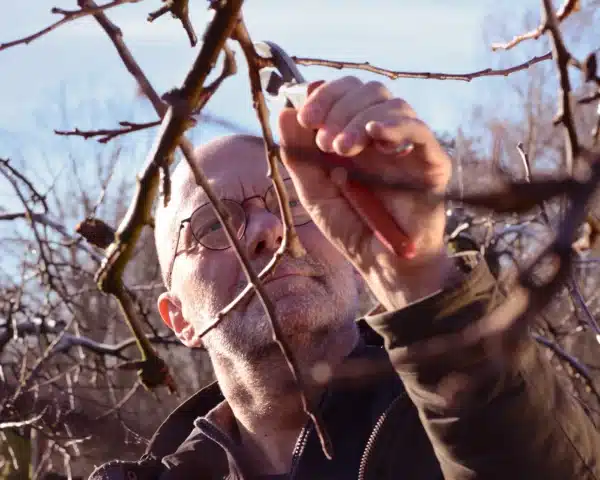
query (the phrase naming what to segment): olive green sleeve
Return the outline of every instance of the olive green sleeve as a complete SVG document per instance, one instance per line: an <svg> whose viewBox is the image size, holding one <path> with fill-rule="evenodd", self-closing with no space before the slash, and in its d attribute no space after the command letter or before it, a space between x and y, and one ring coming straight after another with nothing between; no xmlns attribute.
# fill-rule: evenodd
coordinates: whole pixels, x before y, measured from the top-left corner
<svg viewBox="0 0 600 480"><path fill-rule="evenodd" d="M390 312L367 318L369 325L382 336L391 361L419 412L420 417L447 480L504 479L584 480L600 478L600 435L580 405L563 387L554 369L529 334L523 331L516 348L504 358L490 358L488 340L484 334L479 341L436 356L436 348L443 352L443 341L459 337L483 318L490 307L501 307L508 299L495 294L495 280L484 261L480 263L452 288L431 296L395 312ZM434 360L420 356L411 356L412 346L427 344Z"/></svg>

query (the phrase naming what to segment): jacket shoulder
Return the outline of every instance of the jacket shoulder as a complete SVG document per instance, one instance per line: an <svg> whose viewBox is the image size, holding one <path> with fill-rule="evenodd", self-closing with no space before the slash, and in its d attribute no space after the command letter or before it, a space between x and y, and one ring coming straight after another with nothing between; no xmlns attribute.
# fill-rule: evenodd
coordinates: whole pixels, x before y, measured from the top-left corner
<svg viewBox="0 0 600 480"><path fill-rule="evenodd" d="M155 457L145 456L138 461L127 461L115 460L107 462L94 470L90 475L88 480L158 480L165 468L160 459Z"/></svg>
<svg viewBox="0 0 600 480"><path fill-rule="evenodd" d="M162 458L175 452L186 439L194 427L194 421L197 417L202 416L224 399L218 384L214 382L188 398L173 411L158 428L151 439L143 456L137 461L112 460L103 464L95 469L90 475L89 480L157 480L166 468L162 462Z"/></svg>

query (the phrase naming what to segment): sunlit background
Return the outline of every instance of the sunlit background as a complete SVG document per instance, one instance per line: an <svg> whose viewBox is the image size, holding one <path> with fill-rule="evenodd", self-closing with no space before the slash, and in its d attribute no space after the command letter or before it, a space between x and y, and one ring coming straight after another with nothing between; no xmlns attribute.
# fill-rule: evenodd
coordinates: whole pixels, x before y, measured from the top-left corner
<svg viewBox="0 0 600 480"><path fill-rule="evenodd" d="M32 43L0 51L0 158L9 158L27 174L48 187L59 186L75 168L83 178L94 178L97 158L119 154L113 177L131 177L140 169L156 129L121 137L107 145L79 138L57 137L52 130L115 128L120 120L144 122L156 119L154 111L139 93L134 80L124 67L109 39L92 17L83 18L63 26ZM540 2L532 0L508 0L501 3L488 0L420 0L305 0L296 3L270 0L250 0L242 8L252 39L276 41L292 55L365 62L395 70L466 73L490 67L514 65L548 50L545 39L527 42L509 51L491 52L492 41L506 40L539 23ZM523 113L513 102L516 83L523 83L527 72L518 72L508 79L501 77L476 78L472 81L389 79L364 72L302 67L308 79L333 78L345 74L384 81L395 94L406 99L436 132L454 137L459 127L474 135L481 126L474 118L481 109L517 119ZM108 16L123 30L124 40L158 92L162 93L181 84L200 46L192 48L178 21L166 15L149 24L145 16L162 5L158 0L151 0L107 10ZM229 121L230 127L204 121L189 134L195 144L232 131L260 132L251 104L245 65L241 54L237 54L239 74L226 80L204 111ZM2 8L0 19L0 44L32 33L61 18L50 13L51 7L76 8L73 2L28 2L11 2ZM204 0L191 0L192 19L199 37L212 15ZM0 184L0 205L10 210L12 201L5 184ZM101 189L97 182L89 182L89 189Z"/></svg>

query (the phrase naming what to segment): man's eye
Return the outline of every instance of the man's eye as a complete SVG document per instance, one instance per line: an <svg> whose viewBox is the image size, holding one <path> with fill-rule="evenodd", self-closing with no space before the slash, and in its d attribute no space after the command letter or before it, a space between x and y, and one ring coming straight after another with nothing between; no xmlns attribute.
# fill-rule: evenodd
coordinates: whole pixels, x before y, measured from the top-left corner
<svg viewBox="0 0 600 480"><path fill-rule="evenodd" d="M216 221L208 226L206 230L209 232L213 232L218 230L223 227L219 221Z"/></svg>
<svg viewBox="0 0 600 480"><path fill-rule="evenodd" d="M218 220L214 222L206 225L201 228L199 237L203 237L212 233L219 231L222 227L220 222Z"/></svg>
<svg viewBox="0 0 600 480"><path fill-rule="evenodd" d="M300 205L300 202L297 200L290 200L289 203L290 207L295 207Z"/></svg>

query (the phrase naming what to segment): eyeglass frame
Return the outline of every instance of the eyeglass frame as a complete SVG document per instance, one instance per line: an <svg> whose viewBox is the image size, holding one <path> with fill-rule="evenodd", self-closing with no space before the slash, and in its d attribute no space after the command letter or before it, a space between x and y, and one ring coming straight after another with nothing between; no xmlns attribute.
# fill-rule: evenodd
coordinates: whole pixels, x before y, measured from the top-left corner
<svg viewBox="0 0 600 480"><path fill-rule="evenodd" d="M281 210L278 205L278 212L272 212L268 207L266 200L267 195L275 185L270 185L263 195L255 195L245 198L240 201L224 197L219 200L235 203L240 206L244 214L244 219L243 226L237 240L241 240L245 234L248 222L248 215L244 206L245 202L258 198L262 200L268 212L275 215L282 221L281 214ZM174 264L177 257L177 253L181 232L187 222L191 225L191 220L196 213L208 205L212 206L210 200L194 209L190 215L179 222L178 232L173 255L167 272L166 279L167 288L170 289ZM217 251L223 251L232 247L230 242L227 247L220 248L206 247L197 237L192 229L192 235L197 243L208 250ZM309 220L301 223L294 223L294 227L302 226L312 222L312 220L309 216ZM290 177L282 181L285 183L293 183Z"/></svg>

